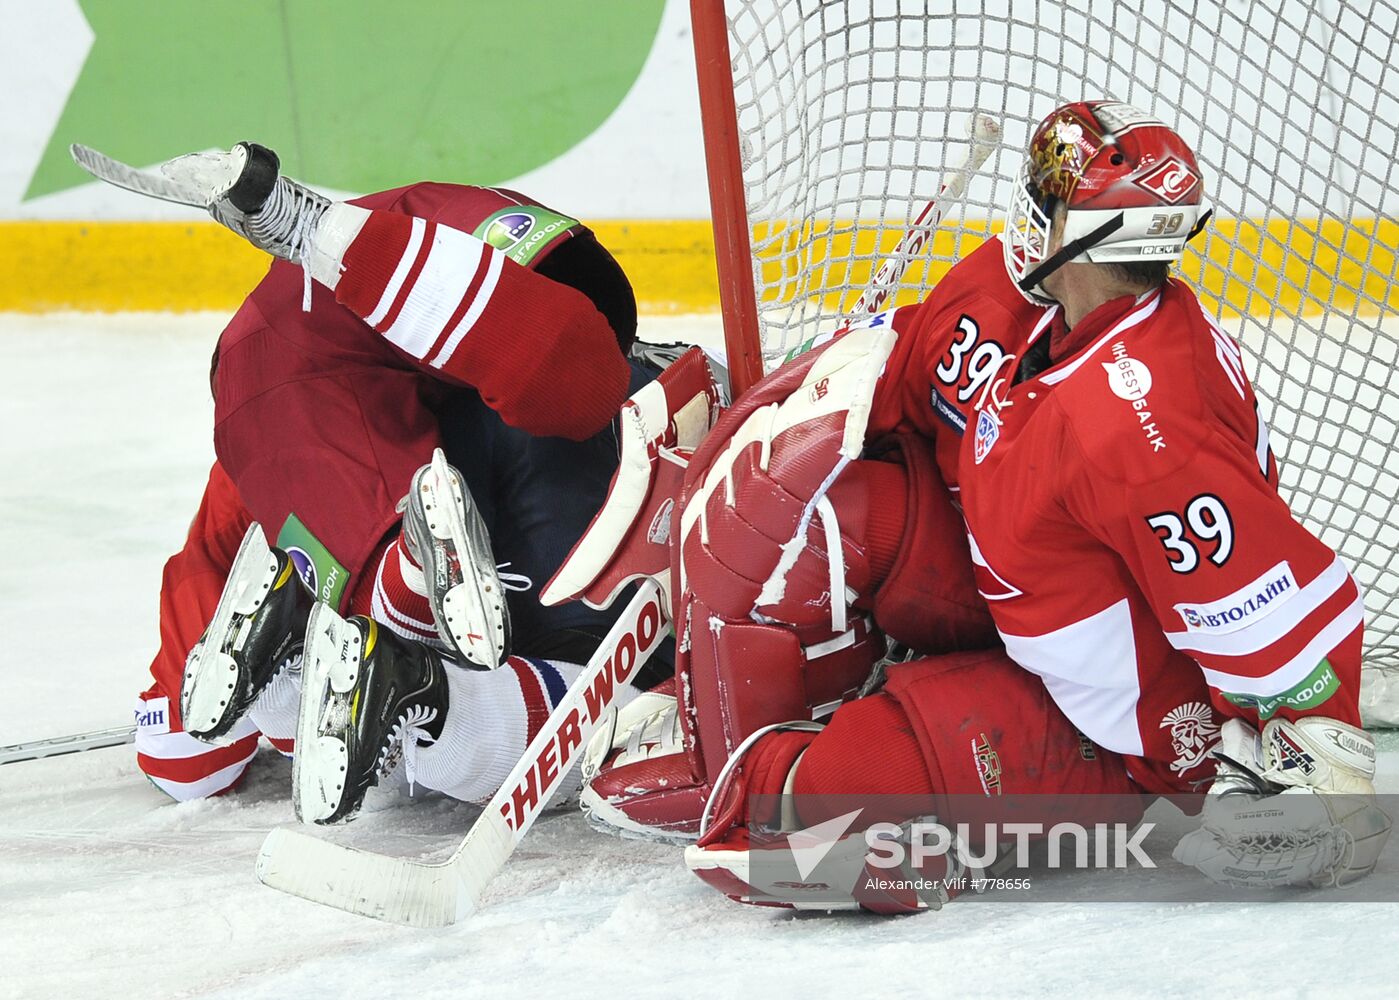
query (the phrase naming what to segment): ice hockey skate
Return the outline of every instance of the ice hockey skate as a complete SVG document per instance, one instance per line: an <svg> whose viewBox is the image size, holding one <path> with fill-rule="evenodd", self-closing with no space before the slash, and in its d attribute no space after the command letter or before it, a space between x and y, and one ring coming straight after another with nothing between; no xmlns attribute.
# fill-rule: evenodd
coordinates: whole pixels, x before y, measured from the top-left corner
<svg viewBox="0 0 1399 1000"><path fill-rule="evenodd" d="M220 743L280 671L300 669L304 633L313 598L303 585L287 552L269 546L260 525L254 521L244 536L210 624L187 658L181 691L181 714L187 733L209 742Z"/></svg>
<svg viewBox="0 0 1399 1000"><path fill-rule="evenodd" d="M331 203L327 198L280 174L280 162L275 152L254 142L240 142L228 151L197 152L179 156L160 165L160 175L146 174L88 147L75 144L70 151L78 165L100 179L117 186L160 199L206 209L219 222L248 240L255 246L283 259L304 262L317 223Z"/></svg>
<svg viewBox="0 0 1399 1000"><path fill-rule="evenodd" d="M426 593L440 638L470 666L491 670L503 663L510 655L511 637L509 610L486 528L460 474L446 462L442 449L435 449L432 461L414 475L408 495L399 503L403 514L403 538L411 555L422 568Z"/></svg>
<svg viewBox="0 0 1399 1000"><path fill-rule="evenodd" d="M325 603L317 603L310 614L293 771L293 798L296 814L303 822L332 823L353 817L362 803L367 791L402 762L412 782L418 743L434 743L441 733L447 710L447 687L442 654L428 645L402 638L362 615L344 619Z"/></svg>

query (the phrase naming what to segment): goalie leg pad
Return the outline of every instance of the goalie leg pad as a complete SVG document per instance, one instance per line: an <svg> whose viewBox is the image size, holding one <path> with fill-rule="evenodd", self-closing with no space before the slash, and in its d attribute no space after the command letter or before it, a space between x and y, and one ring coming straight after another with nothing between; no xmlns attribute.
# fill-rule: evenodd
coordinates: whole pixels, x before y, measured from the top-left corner
<svg viewBox="0 0 1399 1000"><path fill-rule="evenodd" d="M888 667L886 693L897 700L918 739L931 780L939 793L957 795L1042 794L1066 795L1137 794L1142 790L1131 780L1121 757L1096 745L1080 734L1054 703L1040 679L1023 669L999 649L941 655Z"/></svg>
<svg viewBox="0 0 1399 1000"><path fill-rule="evenodd" d="M847 633L824 645L804 648L792 629L746 622L728 622L716 616L700 601L691 605L690 650L676 667L686 711L681 713L681 724L698 756L697 773L714 776L744 739L761 728L795 719L811 719L827 712L858 689L883 651L882 639L868 632L862 619Z"/></svg>
<svg viewBox="0 0 1399 1000"><path fill-rule="evenodd" d="M1145 805L1119 757L1088 744L1056 709L1038 679L1015 666L999 651L933 658L890 668L890 689L843 705L819 733L789 732L780 725L740 750L728 764L705 810L712 818L696 845L686 848L686 865L708 884L739 902L793 907L791 883L767 884L755 858L760 849L790 850L788 837L768 837L770 831L793 833L843 816L859 805L858 823L828 850L827 859L848 853L847 864L857 864L867 848L861 832L875 821L900 825L932 811L948 823L1006 817L996 809L1001 791L1044 795L1046 828L1058 820L1136 823ZM958 894L945 877L961 873L952 857L934 856L915 872L865 871L880 878L855 880L850 906L883 914L937 908ZM939 894L883 888L903 876L943 884ZM751 814L756 795L783 796L768 814ZM1118 793L1127 797L1094 800L1088 814L1081 799L1056 794ZM750 838L750 827L762 833L761 844ZM976 803L986 803L987 814L978 818ZM871 796L906 796L911 798L858 799Z"/></svg>

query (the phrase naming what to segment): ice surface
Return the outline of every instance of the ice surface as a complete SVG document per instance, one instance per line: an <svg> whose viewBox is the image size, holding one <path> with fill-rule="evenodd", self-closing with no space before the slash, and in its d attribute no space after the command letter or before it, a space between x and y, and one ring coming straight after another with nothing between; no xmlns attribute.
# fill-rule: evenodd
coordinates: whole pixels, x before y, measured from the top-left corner
<svg viewBox="0 0 1399 1000"><path fill-rule="evenodd" d="M731 904L687 874L673 848L619 841L593 833L572 812L544 818L527 838L475 918L444 932L411 931L352 917L267 890L253 880L253 859L267 829L291 821L288 764L271 752L259 757L238 794L214 801L174 805L140 776L128 747L0 768L0 997L494 997L856 997L916 995L1064 995L1387 996L1399 989L1399 910L1380 904L952 904L941 912L901 919L794 914ZM211 459L206 362L222 317L0 317L0 534L7 558L0 567L0 744L125 722L155 643L156 596L162 560L180 544ZM440 801L391 803L335 835L382 850L437 858L448 854L474 815L469 807ZM713 321L650 321L653 340L712 331ZM1399 790L1399 752L1380 755L1388 789Z"/></svg>

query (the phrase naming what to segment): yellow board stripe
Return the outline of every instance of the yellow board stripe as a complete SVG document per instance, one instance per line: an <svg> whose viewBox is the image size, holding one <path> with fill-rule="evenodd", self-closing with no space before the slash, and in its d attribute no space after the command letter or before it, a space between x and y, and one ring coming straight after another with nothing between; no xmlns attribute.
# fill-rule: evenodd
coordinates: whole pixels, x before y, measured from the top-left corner
<svg viewBox="0 0 1399 1000"><path fill-rule="evenodd" d="M0 221L0 311L232 311L266 271L268 258L214 223ZM1268 224L1228 219L1215 223L1206 259L1192 252L1182 264L1184 275L1202 284L1211 305L1223 300L1227 310L1263 315L1273 311L1313 313L1329 308L1366 314L1399 307L1399 220L1272 220ZM592 222L593 229L630 275L643 313L650 314L706 312L719 308L711 225L707 221L641 220ZM815 235L797 226L775 235L765 257L798 246L805 264L816 267L825 285L848 280L862 290L874 261L894 247L900 234L842 225L832 235ZM984 239L985 232L941 230L935 235L931 255L951 260L970 252ZM911 265L905 281L910 286L946 273L947 262ZM764 264L765 278L777 278L783 265ZM1236 238L1245 252L1232 251L1229 244ZM910 289L898 301L911 301L917 294Z"/></svg>

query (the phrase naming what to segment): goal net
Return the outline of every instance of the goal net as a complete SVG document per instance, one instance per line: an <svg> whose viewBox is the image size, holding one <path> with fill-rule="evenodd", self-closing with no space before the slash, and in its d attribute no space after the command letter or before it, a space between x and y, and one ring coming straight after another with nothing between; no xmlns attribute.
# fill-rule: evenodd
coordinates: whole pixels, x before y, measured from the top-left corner
<svg viewBox="0 0 1399 1000"><path fill-rule="evenodd" d="M1394 286L1399 245L1399 132L1399 0L1170 0L1140 5L1077 0L949 0L692 0L727 340L759 350L767 369L810 337L839 323L967 148L967 125L977 110L1000 118L1005 138L903 277L892 304L914 303L955 262L997 230L1030 130L1053 106L1099 96L1136 104L1176 127L1198 152L1215 218L1177 270L1245 347L1280 465L1283 493L1297 516L1343 556L1365 590L1367 610L1365 708L1371 721L1399 722L1399 378L1399 290Z"/></svg>

